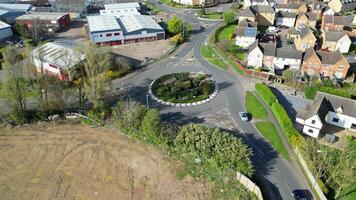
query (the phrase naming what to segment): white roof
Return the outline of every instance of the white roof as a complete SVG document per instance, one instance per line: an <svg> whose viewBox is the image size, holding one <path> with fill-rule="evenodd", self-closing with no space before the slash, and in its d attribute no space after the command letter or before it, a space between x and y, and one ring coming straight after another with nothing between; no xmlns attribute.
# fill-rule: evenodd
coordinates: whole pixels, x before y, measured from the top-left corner
<svg viewBox="0 0 356 200"><path fill-rule="evenodd" d="M138 2L132 2L130 3L120 3L108 4L104 5L106 11L107 10L113 10L120 9L135 8L139 10L140 8L140 6Z"/></svg>
<svg viewBox="0 0 356 200"><path fill-rule="evenodd" d="M96 32L114 30L121 30L121 28L115 17L111 15L98 15L96 16L87 16L88 23L90 31L91 32Z"/></svg>
<svg viewBox="0 0 356 200"><path fill-rule="evenodd" d="M140 15L140 14L136 8L126 8L128 9L123 9L107 10L100 10L100 14L103 15L112 15L116 17L119 17L125 15Z"/></svg>
<svg viewBox="0 0 356 200"><path fill-rule="evenodd" d="M163 30L163 29L160 25L156 23L152 17L147 15L127 15L119 18L123 25L126 30L124 31L130 33L131 32L136 31L142 29L156 29Z"/></svg>
<svg viewBox="0 0 356 200"><path fill-rule="evenodd" d="M10 25L2 21L0 21L0 29L1 29L12 27Z"/></svg>
<svg viewBox="0 0 356 200"><path fill-rule="evenodd" d="M32 7L32 5L30 4L18 4L4 3L0 3L0 9L4 10L21 11L25 12L30 10Z"/></svg>
<svg viewBox="0 0 356 200"><path fill-rule="evenodd" d="M36 60L39 57L40 53L43 55L43 60L48 63L52 64L64 70L71 68L81 61L85 58L83 54L78 54L74 49L74 47L81 41L75 40L58 40L51 42L47 42L47 43L33 50L32 54Z"/></svg>
<svg viewBox="0 0 356 200"><path fill-rule="evenodd" d="M62 17L68 13L64 13L46 12L32 12L18 17L15 19L26 20L32 20L36 19L41 20L57 20L61 18Z"/></svg>

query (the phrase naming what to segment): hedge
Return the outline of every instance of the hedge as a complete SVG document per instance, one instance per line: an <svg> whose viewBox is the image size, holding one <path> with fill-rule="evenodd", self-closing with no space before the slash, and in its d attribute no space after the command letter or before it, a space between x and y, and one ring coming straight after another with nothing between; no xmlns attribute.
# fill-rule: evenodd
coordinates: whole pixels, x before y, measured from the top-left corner
<svg viewBox="0 0 356 200"><path fill-rule="evenodd" d="M294 146L298 146L303 139L301 135L299 133L294 127L293 123L287 113L283 107L277 100L277 99L271 90L267 85L263 84L256 84L255 87L257 93L266 103L270 108L275 116L283 132L287 138L290 143Z"/></svg>
<svg viewBox="0 0 356 200"><path fill-rule="evenodd" d="M347 98L351 98L352 96L353 95L341 88L334 88L323 86L311 86L313 87L309 87L305 88L304 92L307 99L311 99L312 100L314 99L317 92L318 91L327 93L343 97Z"/></svg>

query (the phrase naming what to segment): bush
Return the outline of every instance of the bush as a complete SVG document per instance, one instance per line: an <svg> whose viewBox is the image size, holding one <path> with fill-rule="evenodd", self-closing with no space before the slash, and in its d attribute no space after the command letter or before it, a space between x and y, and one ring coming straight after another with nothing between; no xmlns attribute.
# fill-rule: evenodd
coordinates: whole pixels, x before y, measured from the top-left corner
<svg viewBox="0 0 356 200"><path fill-rule="evenodd" d="M131 99L129 99L129 100L125 102L123 101L119 101L113 109L112 112L113 118L118 127L124 131L131 133L132 131L136 131L140 130L141 124L144 117L147 111L146 107L142 105Z"/></svg>
<svg viewBox="0 0 356 200"><path fill-rule="evenodd" d="M157 144L161 144L164 139L161 135L161 123L159 111L156 109L151 109L147 111L142 121L141 126L141 131L142 135L144 138L144 140L150 142L148 143Z"/></svg>
<svg viewBox="0 0 356 200"><path fill-rule="evenodd" d="M316 94L318 91L327 93L343 97L347 98L351 98L353 96L344 88L337 88L326 86L311 86L313 87L309 87L305 88L304 93L306 98L309 99L313 100L314 99Z"/></svg>
<svg viewBox="0 0 356 200"><path fill-rule="evenodd" d="M271 91L267 85L263 84L256 84L255 87L256 91L269 106L270 106L275 102L277 102L277 100L275 96L272 91Z"/></svg>
<svg viewBox="0 0 356 200"><path fill-rule="evenodd" d="M324 183L320 178L317 178L317 183L324 194L328 194L329 192L328 188L327 187Z"/></svg>
<svg viewBox="0 0 356 200"><path fill-rule="evenodd" d="M184 39L181 33L177 34L170 38L170 41L175 45L176 45L180 44L184 42Z"/></svg>

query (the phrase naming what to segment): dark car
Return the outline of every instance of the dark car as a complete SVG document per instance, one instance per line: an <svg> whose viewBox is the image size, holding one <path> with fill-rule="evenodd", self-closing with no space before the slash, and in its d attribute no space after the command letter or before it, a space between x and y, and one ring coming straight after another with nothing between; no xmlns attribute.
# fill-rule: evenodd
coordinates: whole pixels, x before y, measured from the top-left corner
<svg viewBox="0 0 356 200"><path fill-rule="evenodd" d="M292 194L295 200L310 200L312 199L308 198L307 192L304 190L294 190Z"/></svg>

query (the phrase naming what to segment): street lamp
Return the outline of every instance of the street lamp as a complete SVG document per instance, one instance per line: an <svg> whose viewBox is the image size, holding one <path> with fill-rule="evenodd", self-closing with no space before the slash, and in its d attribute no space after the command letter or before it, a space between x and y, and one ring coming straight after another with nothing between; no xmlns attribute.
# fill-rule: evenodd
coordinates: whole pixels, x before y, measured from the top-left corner
<svg viewBox="0 0 356 200"><path fill-rule="evenodd" d="M149 108L149 96L150 95L146 94L146 107Z"/></svg>
<svg viewBox="0 0 356 200"><path fill-rule="evenodd" d="M313 186L314 189L316 184L317 183L317 179L318 179L320 175L321 167L319 167L316 178L315 179ZM318 149L317 152L318 153L323 153L324 152L324 161L326 159L327 151L324 151Z"/></svg>

